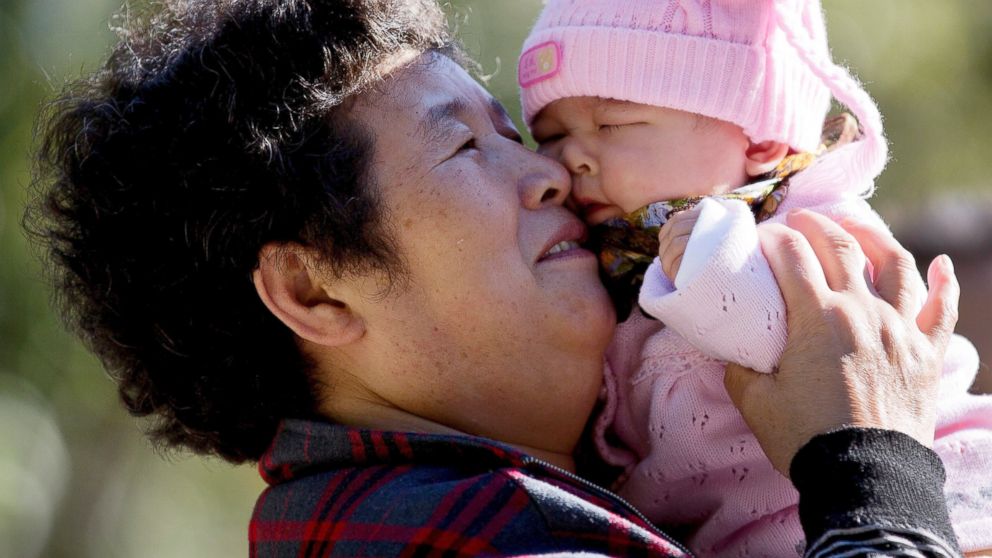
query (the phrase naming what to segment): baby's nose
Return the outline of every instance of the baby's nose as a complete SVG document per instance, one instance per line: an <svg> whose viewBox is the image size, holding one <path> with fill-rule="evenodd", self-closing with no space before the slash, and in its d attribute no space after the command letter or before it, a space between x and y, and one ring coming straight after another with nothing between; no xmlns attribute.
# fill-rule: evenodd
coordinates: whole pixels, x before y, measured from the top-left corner
<svg viewBox="0 0 992 558"><path fill-rule="evenodd" d="M560 160L574 177L579 177L585 175L595 175L597 170L596 161L582 145L577 141L565 141L560 151Z"/></svg>

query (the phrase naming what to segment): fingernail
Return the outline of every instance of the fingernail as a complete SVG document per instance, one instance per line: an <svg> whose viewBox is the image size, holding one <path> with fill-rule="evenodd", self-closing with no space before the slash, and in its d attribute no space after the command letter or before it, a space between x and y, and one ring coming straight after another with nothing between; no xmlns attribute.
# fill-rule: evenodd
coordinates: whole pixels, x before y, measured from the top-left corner
<svg viewBox="0 0 992 558"><path fill-rule="evenodd" d="M944 254L940 256L942 264L948 272L953 273L954 271L954 267L953 263L951 259L948 255Z"/></svg>

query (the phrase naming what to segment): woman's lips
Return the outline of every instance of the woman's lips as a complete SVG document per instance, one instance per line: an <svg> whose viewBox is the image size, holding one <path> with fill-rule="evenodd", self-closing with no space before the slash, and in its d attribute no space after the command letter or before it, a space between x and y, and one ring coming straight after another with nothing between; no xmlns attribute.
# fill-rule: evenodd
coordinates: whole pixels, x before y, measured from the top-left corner
<svg viewBox="0 0 992 558"><path fill-rule="evenodd" d="M581 243L585 242L587 230L585 225L573 217L567 222L560 226L544 247L538 262L580 255L590 254L581 248Z"/></svg>

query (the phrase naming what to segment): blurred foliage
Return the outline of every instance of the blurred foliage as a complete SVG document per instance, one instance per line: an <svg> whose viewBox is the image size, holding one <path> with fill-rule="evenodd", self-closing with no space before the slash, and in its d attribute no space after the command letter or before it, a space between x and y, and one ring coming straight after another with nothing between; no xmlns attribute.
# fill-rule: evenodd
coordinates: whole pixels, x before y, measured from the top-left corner
<svg viewBox="0 0 992 558"><path fill-rule="evenodd" d="M154 454L142 437L138 426L117 404L115 391L96 361L65 331L52 311L37 261L30 255L19 223L30 180L33 119L40 105L68 80L98 67L114 38L107 23L119 0L0 0L0 254L4 255L0 267L0 556L234 556L247 554L246 528L252 505L262 485L252 467L233 468L217 461ZM876 203L884 212L916 207L938 194L989 200L992 108L992 3L985 0L825 0L834 57L855 69L883 108L894 160L880 182ZM519 47L540 7L540 0L464 0L449 2L451 18L466 46L481 63L493 93L518 114L515 65Z"/></svg>

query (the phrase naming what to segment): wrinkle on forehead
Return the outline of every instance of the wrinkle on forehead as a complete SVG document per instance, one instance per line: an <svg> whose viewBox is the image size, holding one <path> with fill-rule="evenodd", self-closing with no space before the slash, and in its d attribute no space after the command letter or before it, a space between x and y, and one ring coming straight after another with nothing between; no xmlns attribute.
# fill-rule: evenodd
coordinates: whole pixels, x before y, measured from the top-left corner
<svg viewBox="0 0 992 558"><path fill-rule="evenodd" d="M441 61L450 59L443 53L434 50L422 51L408 49L394 54L384 59L376 68L378 78L365 89L354 96L354 102L372 106L376 96L394 96L397 89L402 90L402 84L416 76L418 71L432 67Z"/></svg>

